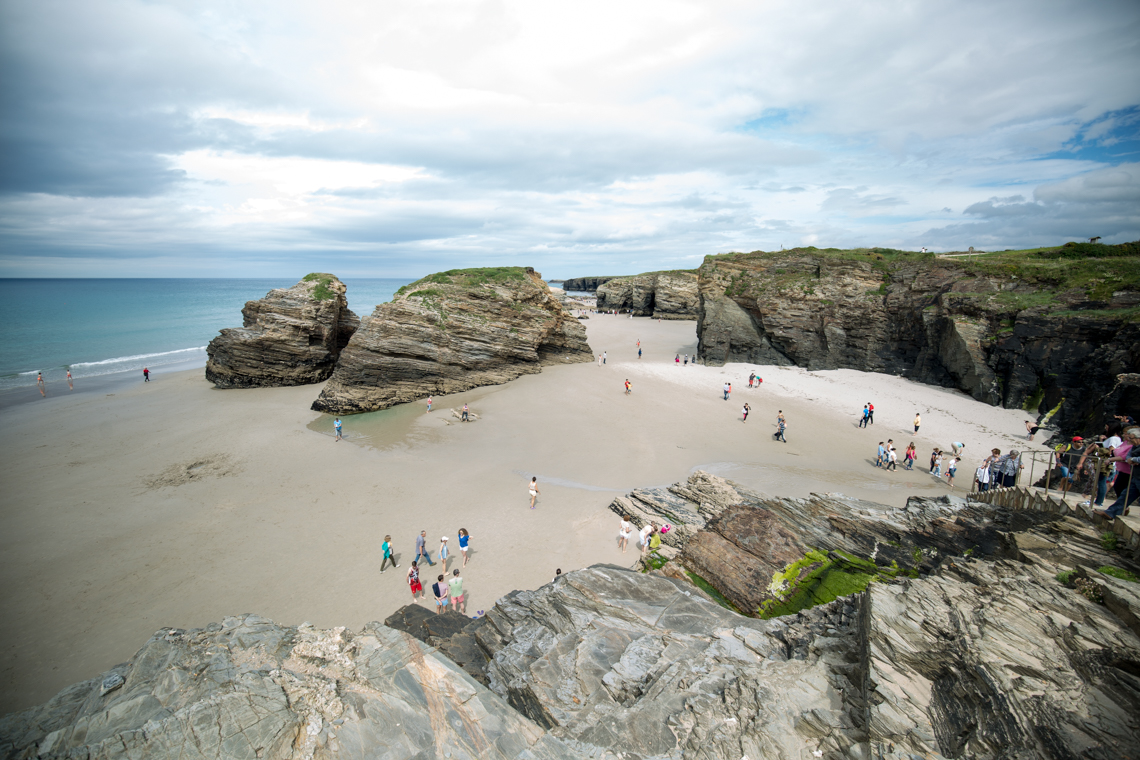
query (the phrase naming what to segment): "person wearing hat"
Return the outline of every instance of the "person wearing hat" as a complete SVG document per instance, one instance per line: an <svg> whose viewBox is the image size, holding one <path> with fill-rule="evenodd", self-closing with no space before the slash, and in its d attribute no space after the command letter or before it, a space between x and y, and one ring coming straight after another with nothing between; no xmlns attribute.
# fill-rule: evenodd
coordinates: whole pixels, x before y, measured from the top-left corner
<svg viewBox="0 0 1140 760"><path fill-rule="evenodd" d="M439 559L443 566L444 573L446 574L447 570L449 554L448 545L448 537L444 536L441 539L441 543L439 549Z"/></svg>
<svg viewBox="0 0 1140 760"><path fill-rule="evenodd" d="M1061 483L1062 494L1064 498L1072 486L1078 474L1077 461L1079 456L1082 452L1082 447L1083 438L1079 436L1074 436L1069 443L1060 444L1054 448L1057 455L1057 462L1060 468L1062 476Z"/></svg>

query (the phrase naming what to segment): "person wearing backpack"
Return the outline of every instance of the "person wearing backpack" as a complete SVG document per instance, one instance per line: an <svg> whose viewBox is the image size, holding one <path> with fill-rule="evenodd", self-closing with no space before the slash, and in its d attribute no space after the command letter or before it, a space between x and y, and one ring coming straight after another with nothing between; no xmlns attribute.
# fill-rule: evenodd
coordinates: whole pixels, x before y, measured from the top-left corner
<svg viewBox="0 0 1140 760"><path fill-rule="evenodd" d="M449 602L449 585L445 580L445 576L441 573L437 578L437 582L432 585L432 590L437 602L436 614L439 614L446 609Z"/></svg>

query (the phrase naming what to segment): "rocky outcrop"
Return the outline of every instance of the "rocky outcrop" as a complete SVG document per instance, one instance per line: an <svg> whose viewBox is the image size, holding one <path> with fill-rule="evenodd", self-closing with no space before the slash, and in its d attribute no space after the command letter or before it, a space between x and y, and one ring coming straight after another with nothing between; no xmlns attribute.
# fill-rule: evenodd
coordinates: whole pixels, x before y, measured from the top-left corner
<svg viewBox="0 0 1140 760"><path fill-rule="evenodd" d="M563 290L567 291L588 292L596 292L599 287L610 280L615 279L615 277L589 277L573 278L563 281L562 286Z"/></svg>
<svg viewBox="0 0 1140 760"><path fill-rule="evenodd" d="M333 375L312 407L316 410L342 414L377 410L432 395L454 393L480 386L502 384L523 374L538 373L544 365L592 360L583 325L567 312L532 268L510 267L506 268L458 270L435 274L400 289L391 302L379 305L362 323L342 352Z"/></svg>
<svg viewBox="0 0 1140 760"><path fill-rule="evenodd" d="M1104 413L1099 405L1121 373L1140 372L1140 324L1134 318L1140 299L1135 280L1136 252L1094 245L1083 260L1069 262L1067 249L1011 256L953 259L891 251L825 251L805 249L774 253L730 254L707 257L700 270L699 358L710 365L732 362L799 366L814 370L844 368L901 375L923 382L959 389L986 403L1026 409L1041 415L1064 401L1054 421L1065 432L1098 432ZM1082 287L1069 287L1067 276Z"/></svg>
<svg viewBox="0 0 1140 760"><path fill-rule="evenodd" d="M314 273L307 276L291 288L271 290L264 299L247 302L243 310L243 327L222 329L207 347L206 378L220 388L234 388L301 385L322 382L332 374L337 358L359 325L359 319L347 306L345 285L333 275Z"/></svg>
<svg viewBox="0 0 1140 760"><path fill-rule="evenodd" d="M601 310L627 310L636 316L649 316L662 319L696 319L699 309L699 297L697 275L691 271L674 271L649 273L628 277L612 278L597 289L597 308Z"/></svg>
<svg viewBox="0 0 1140 760"><path fill-rule="evenodd" d="M372 622L356 634L341 628L283 627L251 614L192 630L159 630L129 662L89 681L71 686L44 705L0 718L0 757L11 760L37 758L145 758L159 760L182 758L263 758L267 760L341 758L432 758L461 757L529 760L579 757L446 659L411 636Z"/></svg>

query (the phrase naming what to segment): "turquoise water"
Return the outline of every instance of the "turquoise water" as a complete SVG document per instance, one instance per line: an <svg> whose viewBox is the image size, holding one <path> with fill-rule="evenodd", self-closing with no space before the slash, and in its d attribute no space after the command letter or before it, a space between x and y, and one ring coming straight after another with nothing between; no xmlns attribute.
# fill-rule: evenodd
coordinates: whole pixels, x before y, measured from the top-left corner
<svg viewBox="0 0 1140 760"><path fill-rule="evenodd" d="M64 380L68 367L76 379L149 368L205 366L205 347L221 328L242 326L241 309L247 301L263 298L270 289L294 285L294 279L0 279L0 385L0 389L35 385L37 372L43 372L47 382ZM390 300L397 288L411 281L406 279L345 279L349 306L360 316L370 314L375 305Z"/></svg>

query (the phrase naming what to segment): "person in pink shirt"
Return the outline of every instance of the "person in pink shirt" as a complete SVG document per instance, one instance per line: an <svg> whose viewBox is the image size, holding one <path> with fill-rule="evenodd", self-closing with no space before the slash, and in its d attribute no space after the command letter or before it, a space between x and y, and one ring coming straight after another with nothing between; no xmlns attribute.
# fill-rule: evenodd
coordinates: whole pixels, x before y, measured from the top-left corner
<svg viewBox="0 0 1140 760"><path fill-rule="evenodd" d="M1140 501L1140 473L1134 471L1135 467L1140 464L1140 427L1129 427L1123 433L1123 443L1113 449L1113 455L1108 461L1116 463L1117 475L1114 485L1119 496L1113 504L1103 511L1097 510L1097 514L1107 517L1116 517L1129 514L1129 506Z"/></svg>

